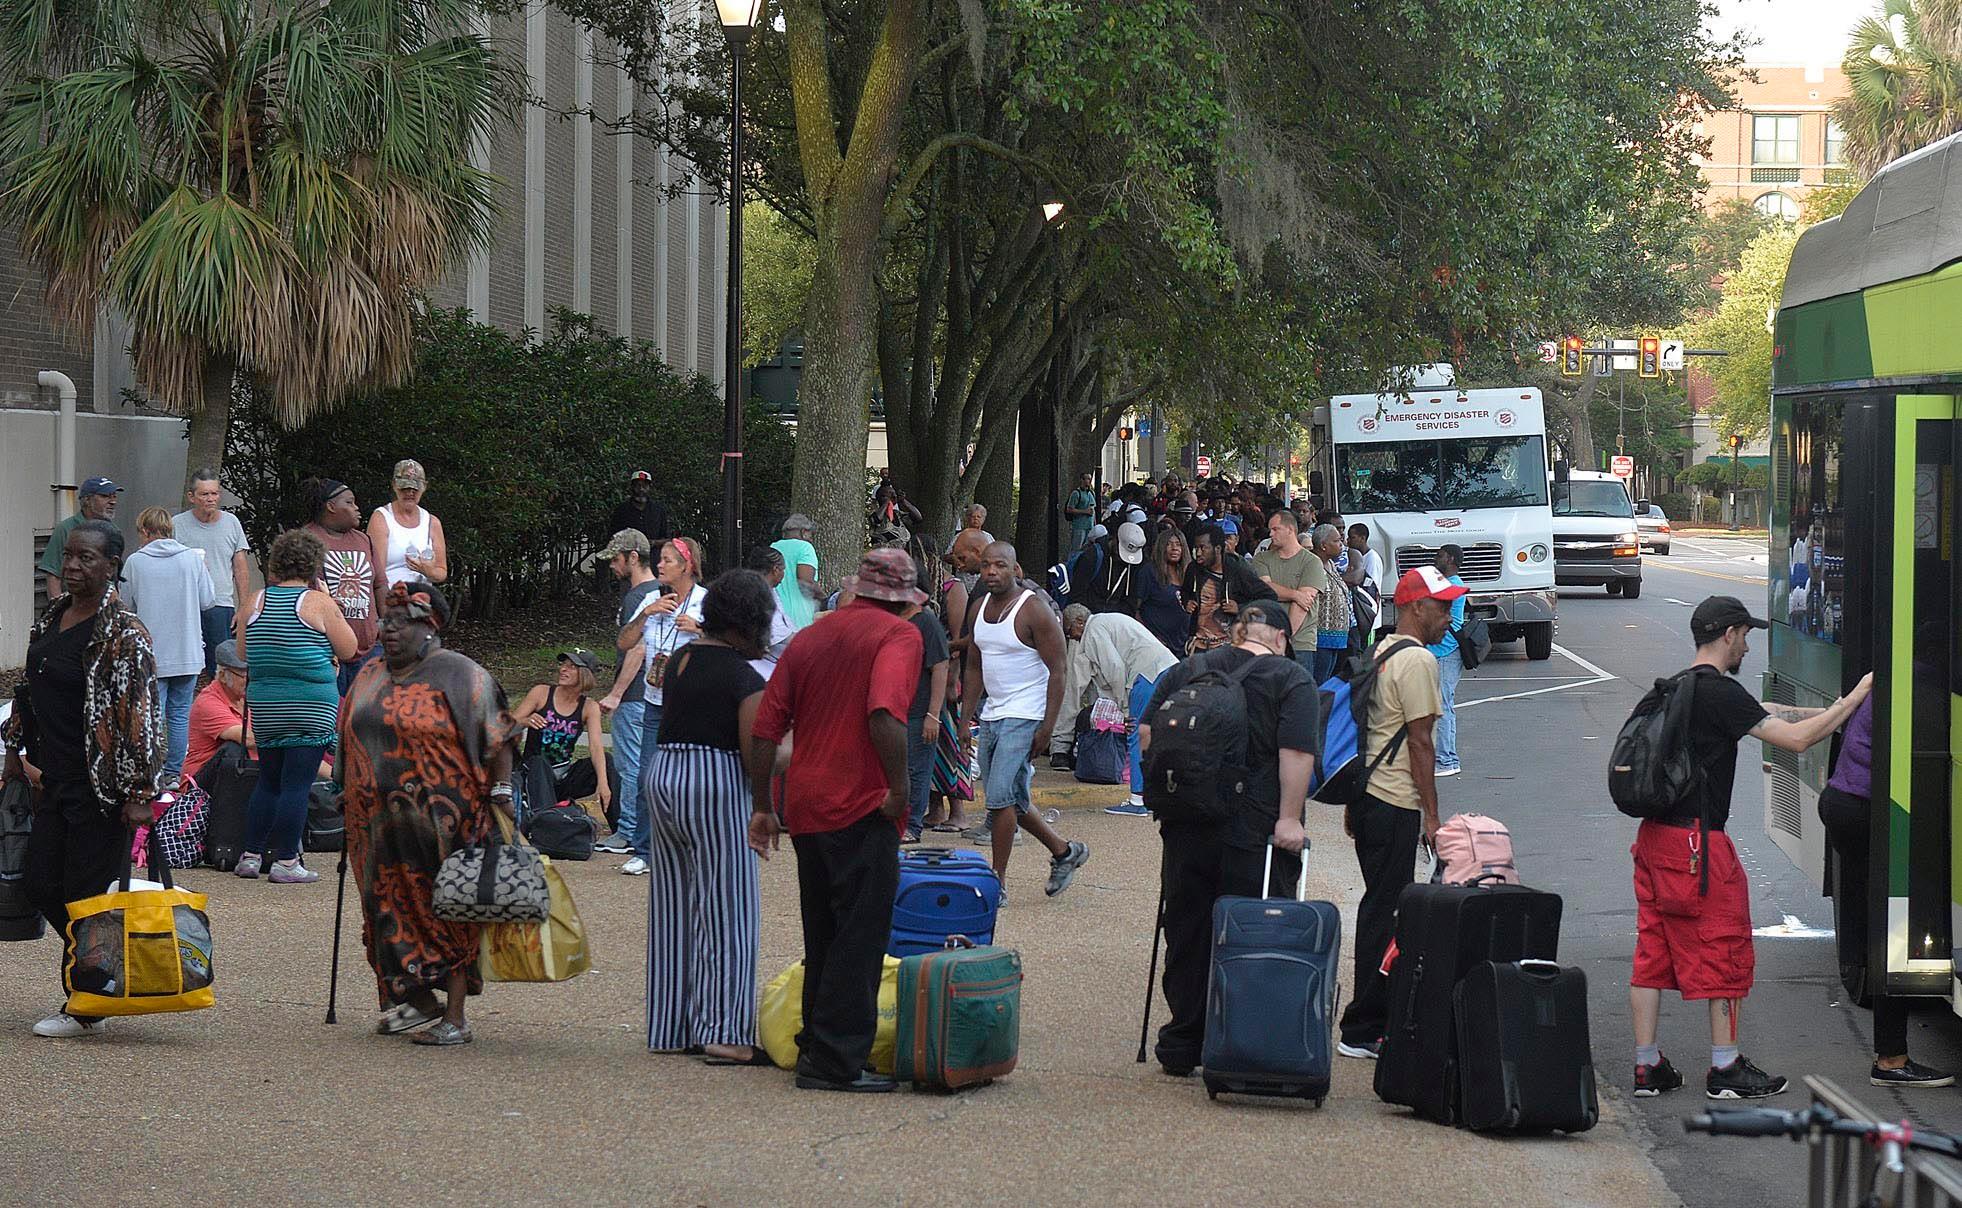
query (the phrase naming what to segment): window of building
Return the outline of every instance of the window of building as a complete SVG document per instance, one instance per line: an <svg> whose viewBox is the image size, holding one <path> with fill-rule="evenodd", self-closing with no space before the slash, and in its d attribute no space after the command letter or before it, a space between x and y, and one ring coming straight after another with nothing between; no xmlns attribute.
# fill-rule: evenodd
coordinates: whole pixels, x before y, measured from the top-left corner
<svg viewBox="0 0 1962 1208"><path fill-rule="evenodd" d="M1752 163L1756 164L1795 165L1799 162L1800 118L1796 115L1753 115Z"/></svg>
<svg viewBox="0 0 1962 1208"><path fill-rule="evenodd" d="M1839 165L1844 163L1844 131L1837 121L1829 118L1825 125L1824 162L1828 165Z"/></svg>
<svg viewBox="0 0 1962 1208"><path fill-rule="evenodd" d="M1777 191L1772 191L1761 195L1754 201L1754 207L1759 213L1768 217L1788 222L1797 222L1800 216L1800 206L1792 197Z"/></svg>

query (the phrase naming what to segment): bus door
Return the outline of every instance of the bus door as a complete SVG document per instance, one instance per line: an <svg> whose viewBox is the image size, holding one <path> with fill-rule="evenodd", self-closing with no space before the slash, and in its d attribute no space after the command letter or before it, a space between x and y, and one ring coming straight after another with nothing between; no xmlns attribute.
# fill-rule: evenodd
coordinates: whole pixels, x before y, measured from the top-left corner
<svg viewBox="0 0 1962 1208"><path fill-rule="evenodd" d="M1962 834L1954 821L1962 778L1957 739L1962 730L1962 680L1955 675L1959 653L1957 528L1962 526L1962 501L1957 495L1958 396L1902 394L1896 397L1892 443L1890 577L1880 589L1889 596L1889 640L1876 662L1875 788L1885 782L1891 819L1888 971L1912 970L1939 952L1948 965L1952 1003L1962 1012L1962 953L1953 944L1962 935L1962 859L1956 859L1953 844ZM1945 891L1937 902L1933 884L1938 875Z"/></svg>

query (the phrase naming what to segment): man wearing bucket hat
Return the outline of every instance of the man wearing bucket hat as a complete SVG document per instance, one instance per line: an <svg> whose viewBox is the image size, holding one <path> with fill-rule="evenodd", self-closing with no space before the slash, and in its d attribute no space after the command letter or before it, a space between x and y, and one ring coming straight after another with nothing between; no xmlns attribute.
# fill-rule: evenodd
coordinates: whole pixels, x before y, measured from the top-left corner
<svg viewBox="0 0 1962 1208"><path fill-rule="evenodd" d="M1398 897L1412 879L1417 845L1429 842L1439 826L1433 729L1443 708L1439 665L1424 647L1439 640L1449 622L1451 604L1468 590L1451 582L1433 566L1408 570L1396 585L1397 629L1370 655L1377 668L1369 709L1364 750L1381 753L1397 742L1395 752L1374 768L1361 799L1346 808L1345 829L1354 841L1365 890L1357 909L1354 996L1341 1021L1338 1051L1349 1058L1377 1058L1387 1022L1388 981L1379 968L1394 933Z"/></svg>
<svg viewBox="0 0 1962 1208"><path fill-rule="evenodd" d="M797 633L785 648L754 718L749 761L753 806L749 829L751 847L765 860L778 846L780 829L789 831L796 858L805 944L804 1033L795 1079L799 1088L851 1092L885 1092L895 1088L892 1079L864 1071L877 1027L877 1000L898 877L897 855L908 806L906 723L919 678L923 647L919 630L899 617L909 604L925 603L913 559L902 549L869 550L843 586L851 601ZM772 774L778 744L794 727L796 740L782 790L781 825L773 803Z"/></svg>

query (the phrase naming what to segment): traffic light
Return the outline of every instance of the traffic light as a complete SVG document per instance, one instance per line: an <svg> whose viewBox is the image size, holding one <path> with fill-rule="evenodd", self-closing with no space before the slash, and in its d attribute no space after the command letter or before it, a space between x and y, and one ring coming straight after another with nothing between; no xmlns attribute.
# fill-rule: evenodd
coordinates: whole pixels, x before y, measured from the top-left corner
<svg viewBox="0 0 1962 1208"><path fill-rule="evenodd" d="M1563 376L1581 376L1583 372L1583 359L1582 350L1584 346L1582 338L1578 336L1570 336L1563 339L1561 346L1561 372Z"/></svg>
<svg viewBox="0 0 1962 1208"><path fill-rule="evenodd" d="M1133 429L1129 426L1121 426L1118 430L1117 436L1120 441L1129 441L1133 439Z"/></svg>
<svg viewBox="0 0 1962 1208"><path fill-rule="evenodd" d="M1661 376L1660 361L1661 342L1659 337L1644 336L1639 338L1638 367L1638 376L1642 378L1657 378Z"/></svg>

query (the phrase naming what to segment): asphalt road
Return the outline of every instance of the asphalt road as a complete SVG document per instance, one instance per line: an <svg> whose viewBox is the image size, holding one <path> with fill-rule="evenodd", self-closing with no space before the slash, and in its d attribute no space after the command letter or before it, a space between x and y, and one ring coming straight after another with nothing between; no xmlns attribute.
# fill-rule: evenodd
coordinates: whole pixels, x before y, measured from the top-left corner
<svg viewBox="0 0 1962 1208"><path fill-rule="evenodd" d="M1500 647L1493 661L1469 675L1460 687L1460 747L1466 773L1444 784L1442 810L1485 812L1509 823L1524 880L1564 894L1562 960L1588 972L1598 1074L1648 1127L1654 1163L1689 1206L1803 1204L1806 1170L1801 1150L1789 1141L1687 1137L1679 1121L1707 1106L1700 1089L1708 1054L1707 1009L1665 994L1661 1042L1689 1083L1679 1092L1642 1102L1626 1099L1633 1061L1627 993L1635 914L1628 852L1637 824L1615 811L1604 786L1607 754L1620 724L1655 679L1682 669L1692 657L1687 621L1694 604L1711 594L1734 594L1762 616L1766 573L1763 546L1753 541L1677 537L1671 556L1646 558L1643 595L1632 602L1591 588L1562 590L1556 656L1544 664L1527 662L1517 646ZM1962 1132L1962 1090L1891 1091L1869 1086L1871 1016L1843 1001L1830 934L1831 906L1765 834L1761 747L1747 741L1739 758L1730 831L1750 878L1757 947L1757 984L1742 1013L1741 1049L1765 1069L1790 1076L1794 1087L1772 1103L1792 1110L1805 1106L1801 1075L1825 1074L1876 1111L1945 1131ZM1932 1001L1916 1014L1909 1044L1917 1060L1962 1071L1962 1027L1944 1002ZM1756 692L1764 664L1760 636L1739 677ZM1773 926L1798 936L1761 934Z"/></svg>

